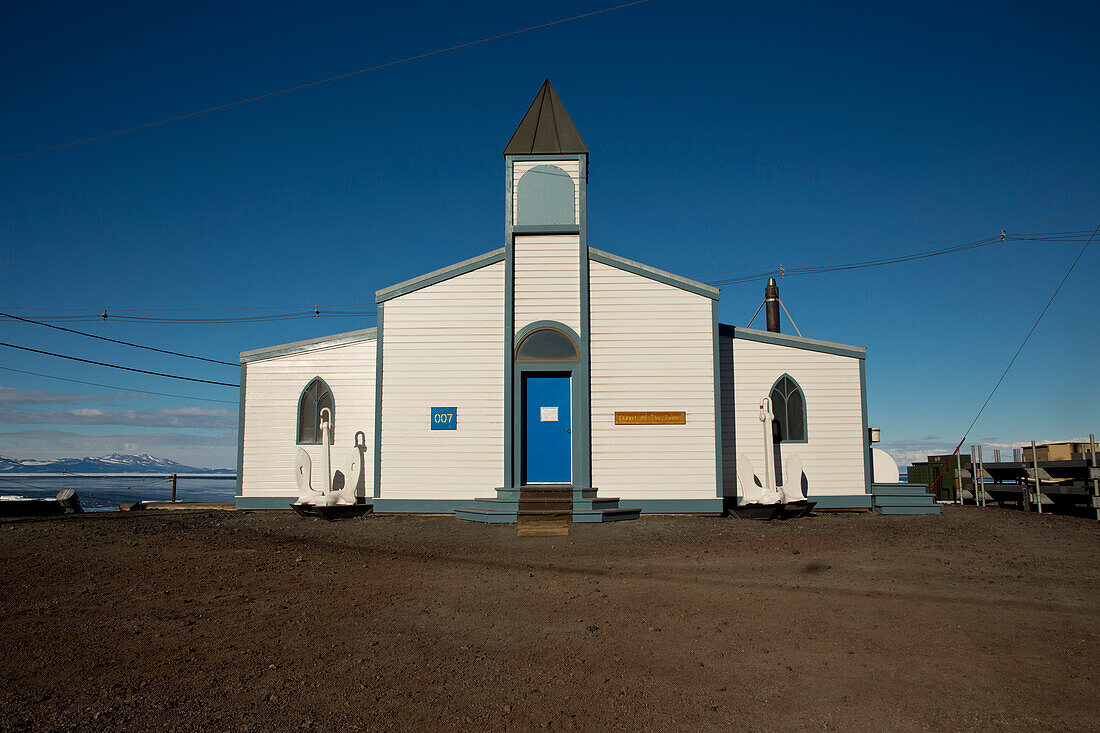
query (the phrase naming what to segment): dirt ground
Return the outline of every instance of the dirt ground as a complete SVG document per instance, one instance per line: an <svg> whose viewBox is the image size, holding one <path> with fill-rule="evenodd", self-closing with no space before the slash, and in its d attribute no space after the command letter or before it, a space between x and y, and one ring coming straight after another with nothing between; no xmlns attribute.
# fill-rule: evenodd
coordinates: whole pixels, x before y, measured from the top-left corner
<svg viewBox="0 0 1100 733"><path fill-rule="evenodd" d="M1093 520L992 509L947 507L941 517L884 517L871 514L827 514L780 524L731 519L655 517L608 525L572 525L569 537L519 538L514 527L465 523L449 517L374 516L328 524L280 512L156 512L88 515L0 524L0 730L488 730L537 728L602 730L827 729L1100 729L1100 526Z"/></svg>

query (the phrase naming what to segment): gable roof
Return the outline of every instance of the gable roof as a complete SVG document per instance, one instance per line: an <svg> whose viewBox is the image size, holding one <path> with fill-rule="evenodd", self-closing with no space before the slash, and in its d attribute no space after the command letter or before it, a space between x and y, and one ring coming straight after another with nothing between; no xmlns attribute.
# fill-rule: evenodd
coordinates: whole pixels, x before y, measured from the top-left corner
<svg viewBox="0 0 1100 733"><path fill-rule="evenodd" d="M550 82L546 79L505 149L503 155L544 154L587 154L588 150Z"/></svg>
<svg viewBox="0 0 1100 733"><path fill-rule="evenodd" d="M866 358L866 348L862 347L797 336L791 334L765 331L755 329L724 324L719 324L719 334L725 337L791 347L800 349L856 358L861 360Z"/></svg>
<svg viewBox="0 0 1100 733"><path fill-rule="evenodd" d="M373 327L364 329L290 343L240 352L240 363L245 364L254 361L268 359L369 340L375 340L377 336L377 329Z"/></svg>
<svg viewBox="0 0 1100 733"><path fill-rule="evenodd" d="M702 296L718 301L720 293L719 289L709 285L640 263L590 246L588 250L590 260L613 267Z"/></svg>

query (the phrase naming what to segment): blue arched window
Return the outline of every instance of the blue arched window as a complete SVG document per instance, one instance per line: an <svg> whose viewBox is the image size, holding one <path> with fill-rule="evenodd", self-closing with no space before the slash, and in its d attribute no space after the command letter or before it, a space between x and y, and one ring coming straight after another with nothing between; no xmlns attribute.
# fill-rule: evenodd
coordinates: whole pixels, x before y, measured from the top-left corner
<svg viewBox="0 0 1100 733"><path fill-rule="evenodd" d="M334 431L331 426L335 424L335 412L333 395L329 387L320 377L316 377L305 387L300 396L298 406L297 444L322 444L322 436L320 411L326 408L330 411L331 419L329 438L329 445L334 442Z"/></svg>
<svg viewBox="0 0 1100 733"><path fill-rule="evenodd" d="M517 189L517 225L570 225L575 224L574 182L567 172L557 166L549 165L539 165L530 169L520 178Z"/></svg>
<svg viewBox="0 0 1100 733"><path fill-rule="evenodd" d="M785 373L776 382L771 389L770 396L774 420L774 435L776 442L807 442L806 405L803 392L795 380Z"/></svg>

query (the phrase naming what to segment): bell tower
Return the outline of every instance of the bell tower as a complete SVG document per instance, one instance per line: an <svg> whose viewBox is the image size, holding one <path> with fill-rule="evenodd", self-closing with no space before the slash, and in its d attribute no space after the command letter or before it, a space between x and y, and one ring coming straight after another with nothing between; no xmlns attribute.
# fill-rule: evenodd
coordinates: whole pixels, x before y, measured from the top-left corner
<svg viewBox="0 0 1100 733"><path fill-rule="evenodd" d="M545 80L504 150L506 178L505 247L506 251L505 356L505 482L517 487L526 481L523 429L519 419L524 409L524 387L537 367L517 362L516 349L534 331L552 329L574 342L578 360L569 366L572 409L571 442L571 482L574 487L589 487L591 481L588 319L589 292L586 199L588 150L549 80Z"/></svg>

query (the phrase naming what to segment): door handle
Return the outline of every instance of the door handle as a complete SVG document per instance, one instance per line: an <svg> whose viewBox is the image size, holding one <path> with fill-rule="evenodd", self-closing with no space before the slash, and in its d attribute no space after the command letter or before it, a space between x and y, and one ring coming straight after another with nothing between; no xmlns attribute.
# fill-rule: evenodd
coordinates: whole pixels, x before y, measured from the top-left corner
<svg viewBox="0 0 1100 733"><path fill-rule="evenodd" d="M566 432L571 434L571 430L570 428L566 428Z"/></svg>

